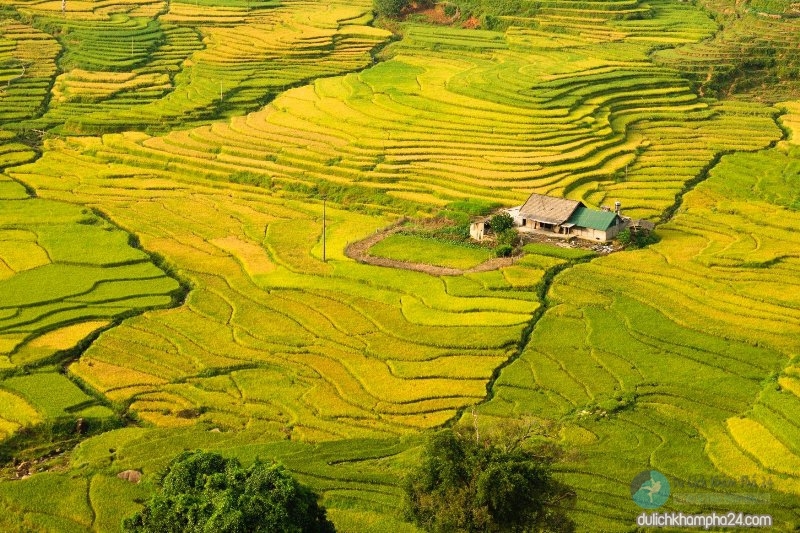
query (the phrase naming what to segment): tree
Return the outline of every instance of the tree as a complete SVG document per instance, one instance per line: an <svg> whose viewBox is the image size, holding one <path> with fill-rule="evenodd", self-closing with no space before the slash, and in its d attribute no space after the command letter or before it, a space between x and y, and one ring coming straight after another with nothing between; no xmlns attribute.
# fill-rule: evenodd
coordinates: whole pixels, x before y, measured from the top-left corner
<svg viewBox="0 0 800 533"><path fill-rule="evenodd" d="M498 235L514 226L514 221L512 216L507 212L503 212L493 216L490 220L490 226L493 231Z"/></svg>
<svg viewBox="0 0 800 533"><path fill-rule="evenodd" d="M373 0L373 8L379 15L387 17L395 18L399 16L403 8L409 4L409 0Z"/></svg>
<svg viewBox="0 0 800 533"><path fill-rule="evenodd" d="M504 432L498 437L480 439L477 433L447 429L433 435L425 446L421 465L411 473L406 482L407 514L420 527L436 533L462 532L572 532L575 526L564 514L559 504L572 498L572 493L552 478L550 467L555 456L552 450L543 446L536 449L523 447L526 437L519 438Z"/></svg>
<svg viewBox="0 0 800 533"><path fill-rule="evenodd" d="M326 518L325 509L318 505L316 495L308 488L300 484L279 464L267 464L257 461L246 470L236 459L227 459L218 454L197 451L182 453L171 462L161 480L161 491L155 494L140 512L124 521L123 530L133 533L237 533L241 532L334 533L336 528Z"/></svg>

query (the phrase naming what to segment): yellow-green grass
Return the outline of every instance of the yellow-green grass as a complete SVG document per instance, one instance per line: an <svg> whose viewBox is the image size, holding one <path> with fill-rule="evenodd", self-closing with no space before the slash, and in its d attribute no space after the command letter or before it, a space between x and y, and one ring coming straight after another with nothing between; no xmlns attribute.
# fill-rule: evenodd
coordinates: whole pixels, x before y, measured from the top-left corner
<svg viewBox="0 0 800 533"><path fill-rule="evenodd" d="M2 388L0 391L0 416L0 438L4 439L9 437L22 427L34 425L42 420L42 415L27 401L18 392Z"/></svg>
<svg viewBox="0 0 800 533"><path fill-rule="evenodd" d="M791 131L788 141L793 144L800 144L800 101L792 101L788 102L784 102L779 105L785 108L786 112L781 118L781 122Z"/></svg>
<svg viewBox="0 0 800 533"><path fill-rule="evenodd" d="M44 417L53 418L72 415L79 416L78 412L97 404L97 399L89 396L63 375L51 369L47 371L39 371L29 375L7 378L2 381L2 386L26 399L28 403L36 408ZM108 416L113 414L108 408L101 412ZM102 414L98 410L97 414Z"/></svg>
<svg viewBox="0 0 800 533"><path fill-rule="evenodd" d="M383 239L370 248L368 253L374 256L388 258L404 262L419 263L465 270L475 267L492 257L491 249L444 241L413 235L396 234Z"/></svg>
<svg viewBox="0 0 800 533"><path fill-rule="evenodd" d="M728 430L739 447L745 452L756 459L762 465L765 470L796 477L800 471L800 458L797 453L779 440L767 428L755 421L749 419L734 417L727 421Z"/></svg>
<svg viewBox="0 0 800 533"><path fill-rule="evenodd" d="M596 255L595 251L578 248L573 248L560 246L553 244L535 243L531 243L524 246L523 250L529 254L539 255L553 258L570 260L591 258Z"/></svg>

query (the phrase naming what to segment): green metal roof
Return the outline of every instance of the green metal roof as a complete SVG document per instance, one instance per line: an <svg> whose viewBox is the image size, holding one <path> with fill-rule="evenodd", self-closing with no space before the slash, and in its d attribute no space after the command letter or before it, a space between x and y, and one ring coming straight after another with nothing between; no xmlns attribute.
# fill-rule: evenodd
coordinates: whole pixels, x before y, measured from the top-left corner
<svg viewBox="0 0 800 533"><path fill-rule="evenodd" d="M587 208L583 206L578 206L567 222L583 227L599 230L605 230L614 225L617 214L609 211L600 211Z"/></svg>

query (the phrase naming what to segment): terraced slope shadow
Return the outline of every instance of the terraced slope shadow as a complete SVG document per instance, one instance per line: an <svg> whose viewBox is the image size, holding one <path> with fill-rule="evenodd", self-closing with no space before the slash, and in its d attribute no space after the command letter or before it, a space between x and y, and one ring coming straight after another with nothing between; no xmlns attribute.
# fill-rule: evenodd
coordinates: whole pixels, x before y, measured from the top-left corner
<svg viewBox="0 0 800 533"><path fill-rule="evenodd" d="M796 519L792 512L800 492L798 469L800 433L797 358L800 321L797 190L800 153L795 145L782 141L777 147L756 153L725 156L705 181L685 196L683 205L672 220L658 228L663 240L645 250L617 254L575 267L555 279L550 295L552 307L537 325L524 355L502 372L494 387L495 396L479 412L500 417L527 415L564 421L564 444L579 451L563 468L563 478L579 490L578 518L609 531L623 530L641 510L630 501L629 482L638 472L652 467L664 473L674 486L667 509L688 512L706 512L732 508L775 515L777 530L791 530Z"/></svg>

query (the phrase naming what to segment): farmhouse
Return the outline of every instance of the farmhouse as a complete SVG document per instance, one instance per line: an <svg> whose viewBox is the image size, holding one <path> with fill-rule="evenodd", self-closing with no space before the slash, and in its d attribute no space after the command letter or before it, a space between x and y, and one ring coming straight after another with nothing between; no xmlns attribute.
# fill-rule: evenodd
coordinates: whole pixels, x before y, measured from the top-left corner
<svg viewBox="0 0 800 533"><path fill-rule="evenodd" d="M628 220L620 215L620 202L616 203L614 212L609 209L596 210L586 207L583 202L533 193L522 206L508 210L520 231L550 232L557 235L568 236L573 236L584 239L606 242L612 239L627 226Z"/></svg>

